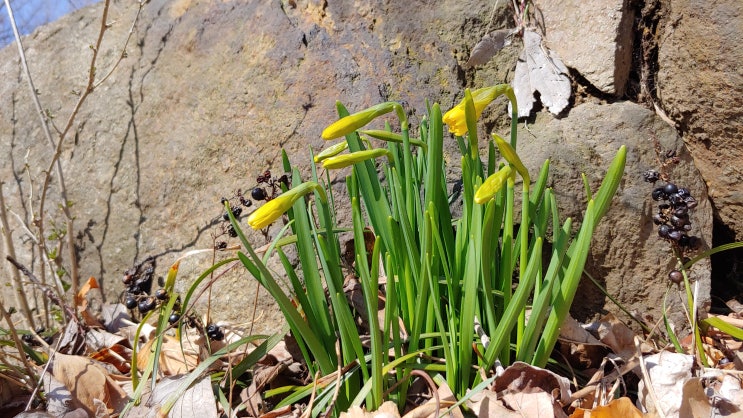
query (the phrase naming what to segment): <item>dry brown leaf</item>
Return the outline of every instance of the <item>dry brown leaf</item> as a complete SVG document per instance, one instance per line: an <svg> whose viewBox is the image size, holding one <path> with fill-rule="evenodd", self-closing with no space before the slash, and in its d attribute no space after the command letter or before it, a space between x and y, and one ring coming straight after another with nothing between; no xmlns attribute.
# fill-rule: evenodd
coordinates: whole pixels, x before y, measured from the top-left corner
<svg viewBox="0 0 743 418"><path fill-rule="evenodd" d="M608 314L599 320L598 334L601 342L610 347L614 353L627 360L634 356L636 352L634 340L636 333L625 324L612 314ZM645 353L654 351L651 347L643 343L641 350Z"/></svg>
<svg viewBox="0 0 743 418"><path fill-rule="evenodd" d="M130 372L131 369L130 364L131 364L132 350L119 344L106 348L104 348L93 354L91 356L94 360L113 365L119 372L126 374Z"/></svg>
<svg viewBox="0 0 743 418"><path fill-rule="evenodd" d="M96 351L105 348L123 344L128 345L129 343L126 337L119 334L114 334L102 329L93 328L88 330L85 334L85 340L89 351Z"/></svg>
<svg viewBox="0 0 743 418"><path fill-rule="evenodd" d="M643 357L650 381L649 383L644 379L638 384L638 401L645 409L653 413L659 407L666 416L672 416L678 413L682 400L682 391L684 383L692 377L691 370L694 364L694 356L677 353L661 352L661 353ZM660 404L656 406L647 386L648 384L652 385L652 389L655 393L655 397Z"/></svg>
<svg viewBox="0 0 743 418"><path fill-rule="evenodd" d="M504 406L498 398L497 394L489 390L483 390L471 397L466 403L472 412L479 418L488 418L492 417L499 418L521 418L525 415L519 412L511 410Z"/></svg>
<svg viewBox="0 0 743 418"><path fill-rule="evenodd" d="M535 417L547 416L552 417L566 417L561 405L567 405L570 400L570 383L567 379L547 370L532 366L522 362L516 362L504 370L503 374L496 379L491 392L484 391L473 396L468 403L478 417L514 417L518 416Z"/></svg>
<svg viewBox="0 0 743 418"><path fill-rule="evenodd" d="M404 418L434 418L439 416L453 405L456 403L456 398L448 385L445 382L438 387L437 392L439 402L437 410L436 397L432 397L429 401L417 407L405 414ZM453 410L449 416L456 418L461 418L464 416L458 407Z"/></svg>
<svg viewBox="0 0 743 418"><path fill-rule="evenodd" d="M703 386L698 378L691 378L683 384L681 403L678 412L678 416L699 417L707 417L711 416L712 410L707 397L705 394Z"/></svg>
<svg viewBox="0 0 743 418"><path fill-rule="evenodd" d="M607 352L606 345L601 342L597 339L577 321L569 315L560 328L559 345L560 352L570 361L573 366L585 369L597 367L603 360Z"/></svg>
<svg viewBox="0 0 743 418"><path fill-rule="evenodd" d="M494 383L493 391L501 395L508 393L531 392L541 391L551 395L551 398L563 405L567 405L570 401L571 395L569 380L550 371L543 369L521 362L516 362L504 370L503 374L496 379ZM556 407L561 411L561 405Z"/></svg>
<svg viewBox="0 0 743 418"><path fill-rule="evenodd" d="M58 352L71 355L76 355L85 353L86 349L85 331L76 318L67 323L63 333L60 337L59 347Z"/></svg>
<svg viewBox="0 0 743 418"><path fill-rule="evenodd" d="M743 405L743 390L741 387L741 379L725 374L722 379L722 383L719 389L720 395L728 400L732 403L738 405Z"/></svg>
<svg viewBox="0 0 743 418"><path fill-rule="evenodd" d="M103 302L101 291L96 279L94 277L90 277L81 287L74 299L78 314L82 317L85 324L89 326L101 327L102 326L98 318L101 313Z"/></svg>
<svg viewBox="0 0 743 418"><path fill-rule="evenodd" d="M353 406L346 412L342 412L340 415L341 418L400 418L397 408L397 405L391 401L387 401L382 404L378 410L369 412L362 408L357 406Z"/></svg>
<svg viewBox="0 0 743 418"><path fill-rule="evenodd" d="M52 374L46 373L42 375L42 381L43 389L46 395L46 412L54 416L61 416L69 412L74 409L81 407L81 403L74 398L71 393L60 380L56 379Z"/></svg>
<svg viewBox="0 0 743 418"><path fill-rule="evenodd" d="M195 368L199 362L199 355L186 344L182 346L178 339L165 335L162 338L162 343L159 361L159 372L166 376L172 376L187 373ZM154 351L152 345L157 340L151 339L138 350L137 363L138 370L144 370L150 361Z"/></svg>
<svg viewBox="0 0 743 418"><path fill-rule="evenodd" d="M559 405L555 404L552 395L549 393L541 391L531 393L524 391L510 393L502 397L504 403L509 407L519 412L523 417L551 417L562 418L567 416Z"/></svg>
<svg viewBox="0 0 743 418"><path fill-rule="evenodd" d="M65 385L72 395L87 409L89 414L95 414L103 402L108 413L119 412L127 400L126 394L109 375L106 369L95 361L87 357L67 355L57 352L53 358L51 370L54 377Z"/></svg>
<svg viewBox="0 0 743 418"><path fill-rule="evenodd" d="M119 303L113 304L104 304L101 313L101 319L108 331L114 333L119 332L122 328L131 327L132 325L136 325L132 320L128 310L123 304Z"/></svg>
<svg viewBox="0 0 743 418"><path fill-rule="evenodd" d="M286 405L286 406L279 408L261 415L261 418L282 418L286 417L287 418L297 416L292 413L293 407L292 405Z"/></svg>
<svg viewBox="0 0 743 418"><path fill-rule="evenodd" d="M630 399L626 397L620 397L622 398L615 399L608 404L603 406L599 406L591 410L589 410L578 408L570 415L570 418L625 418L640 418L647 417L640 410L636 408Z"/></svg>
<svg viewBox="0 0 743 418"><path fill-rule="evenodd" d="M166 417L161 408L171 397L177 394L178 398L167 416L183 418L218 418L216 401L212 389L210 377L206 376L192 384L189 388L179 395L176 393L184 379L188 379L188 375L166 377L157 382L153 392L144 394L140 405L131 408L125 418L139 418Z"/></svg>

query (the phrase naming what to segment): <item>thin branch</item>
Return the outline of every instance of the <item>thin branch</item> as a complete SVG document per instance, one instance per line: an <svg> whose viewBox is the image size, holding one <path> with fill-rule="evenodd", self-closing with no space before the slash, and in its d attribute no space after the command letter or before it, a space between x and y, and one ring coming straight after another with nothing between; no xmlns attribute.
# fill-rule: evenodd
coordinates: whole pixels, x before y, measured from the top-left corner
<svg viewBox="0 0 743 418"><path fill-rule="evenodd" d="M17 269L12 269L11 274L12 278L11 282L13 291L15 295L16 301L24 315L24 320L30 329L35 329L35 323L24 289L19 273ZM15 249L13 244L11 231L8 222L3 189L4 182L0 181L0 224L7 254L15 259Z"/></svg>
<svg viewBox="0 0 743 418"><path fill-rule="evenodd" d="M131 38L144 5L147 1L139 1L139 6L136 14L119 57L110 70L103 78L96 82L96 64L105 32L110 26L108 19L110 0L105 0L102 13L101 24L95 44L90 47L93 51L88 72L88 79L87 84L69 116L64 128L59 133L56 145L49 128L49 121L44 112L32 81L30 71L26 60L24 51L10 7L9 0L4 0L9 14L24 71L28 79L37 112L41 119L45 135L55 150L44 180L40 199L38 216L34 220L34 224L39 230L39 246L42 253L47 254L44 230L44 208L47 194L51 180L51 172L56 171L60 189L61 206L66 222L66 230L68 251L70 263L71 292L75 295L79 288L79 267L74 238L74 219L70 212L70 207L61 166L59 159L64 141L68 135L83 104L89 95L109 77L127 55L126 48ZM46 277L42 273L42 280Z"/></svg>
<svg viewBox="0 0 743 418"><path fill-rule="evenodd" d="M22 67L27 79L32 99L41 123L44 134L52 147L54 147L54 141L49 127L47 118L44 112L34 84L26 58L24 48L22 43L13 11L9 0L4 0L9 20L15 39ZM61 165L57 159L55 165L54 162L46 173L46 185L49 182L50 174L56 165L56 172L60 186L60 190L63 200L66 201L66 190ZM40 243L40 251L45 254L43 223L43 198L42 196L41 207L38 219L34 219L34 222L39 229ZM41 263L41 277L44 282L46 277L43 263Z"/></svg>
<svg viewBox="0 0 743 418"><path fill-rule="evenodd" d="M28 269L13 258L6 255L6 259L30 280L34 284L38 286L49 300L56 305L61 308L68 322L76 319L76 315L73 309L65 303L63 299L56 295L54 291L48 286L44 284Z"/></svg>

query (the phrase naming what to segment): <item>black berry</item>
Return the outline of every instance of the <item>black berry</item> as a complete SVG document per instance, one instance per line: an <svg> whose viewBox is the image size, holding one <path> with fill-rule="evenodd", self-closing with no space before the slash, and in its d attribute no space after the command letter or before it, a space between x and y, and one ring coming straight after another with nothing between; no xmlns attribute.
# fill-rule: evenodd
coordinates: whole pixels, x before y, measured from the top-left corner
<svg viewBox="0 0 743 418"><path fill-rule="evenodd" d="M152 310L156 307L156 302L155 298L151 297L148 297L141 300L138 305L138 310L139 308L140 313L144 314Z"/></svg>
<svg viewBox="0 0 743 418"><path fill-rule="evenodd" d="M155 297L159 300L164 300L168 299L168 295L167 291L163 288L158 288L155 293Z"/></svg>
<svg viewBox="0 0 743 418"><path fill-rule="evenodd" d="M138 302L137 301L134 297L130 296L125 299L125 305L127 309L133 309L136 307L137 307Z"/></svg>
<svg viewBox="0 0 743 418"><path fill-rule="evenodd" d="M663 188L657 188L652 191L652 197L654 201L664 200L667 198Z"/></svg>
<svg viewBox="0 0 743 418"><path fill-rule="evenodd" d="M684 235L681 231L677 230L670 230L668 233L668 238L674 241L679 241Z"/></svg>
<svg viewBox="0 0 743 418"><path fill-rule="evenodd" d="M669 233L671 230L671 228L667 225L663 224L659 226L658 231L659 236L663 238L667 238L669 237Z"/></svg>
<svg viewBox="0 0 743 418"><path fill-rule="evenodd" d="M267 195L265 189L259 187L255 187L251 192L251 197L255 200L265 200Z"/></svg>
<svg viewBox="0 0 743 418"><path fill-rule="evenodd" d="M224 334L220 327L215 324L209 324L206 329L206 333L208 337L212 340L216 341L220 341L224 338Z"/></svg>
<svg viewBox="0 0 743 418"><path fill-rule="evenodd" d="M670 281L678 285L679 284L683 282L683 275L681 271L677 270L673 270L669 273L668 277Z"/></svg>
<svg viewBox="0 0 743 418"><path fill-rule="evenodd" d="M664 192L668 195L671 195L677 193L678 189L678 188L675 184L671 183L667 183L663 188Z"/></svg>

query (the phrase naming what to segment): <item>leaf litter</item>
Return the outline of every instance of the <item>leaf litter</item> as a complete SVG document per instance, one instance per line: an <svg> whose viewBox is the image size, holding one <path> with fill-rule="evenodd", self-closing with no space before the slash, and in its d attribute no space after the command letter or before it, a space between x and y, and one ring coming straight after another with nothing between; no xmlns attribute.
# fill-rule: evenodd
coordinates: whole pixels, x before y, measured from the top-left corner
<svg viewBox="0 0 743 418"><path fill-rule="evenodd" d="M432 386L417 378L408 394L418 400L399 412L394 403L387 401L375 412L355 406L342 415L349 418L372 417L435 417L445 413L463 417L464 410L478 417L552 416L557 417L649 417L724 416L743 417L740 407L743 402L740 367L743 349L741 342L710 328L703 347L716 368L700 368L695 356L668 351L642 339L614 315L609 314L590 324L581 324L569 317L561 330L559 352L566 354L577 367L572 374L544 369L517 362L502 370L491 384L477 392L470 392L465 400L458 402L444 382ZM71 321L59 336L58 349L49 361L49 371L42 376L42 388L46 394L48 416L117 416L135 396L131 380L132 348L135 344L133 330L137 325L120 304L104 305L94 310L86 295L81 294L76 308L84 322ZM202 332L184 326L179 339L173 335L163 334L155 383L146 382L139 404L126 410L125 417L160 417L163 403L172 397L197 366L210 354L239 338L231 333L223 342L208 342ZM299 404L275 408L280 398L264 397L267 390L313 383L290 334L256 362L250 371L252 377L248 385L234 394L240 416L288 417L301 415L307 406ZM251 352L250 347L232 352L214 363L180 395L171 410L171 416L216 417L225 411L213 392L211 374L229 371ZM137 369L142 370L154 359L151 347L157 337L154 326L145 324L136 343L138 350ZM356 312L366 312L363 299L358 296L353 282L347 282L346 296L353 300ZM359 313L357 320L359 328L368 331L368 318ZM96 288L94 280L80 292L89 292ZM737 313L724 321L737 324ZM692 340L688 338L681 343L691 350ZM633 379L637 395L630 398ZM333 381L332 374L319 380ZM586 376L581 385L579 375Z"/></svg>

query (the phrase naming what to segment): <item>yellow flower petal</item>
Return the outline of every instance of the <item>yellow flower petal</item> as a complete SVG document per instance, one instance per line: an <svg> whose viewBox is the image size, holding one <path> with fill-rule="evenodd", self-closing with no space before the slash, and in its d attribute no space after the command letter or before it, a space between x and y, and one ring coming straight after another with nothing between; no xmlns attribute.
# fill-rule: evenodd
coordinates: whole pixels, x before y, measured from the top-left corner
<svg viewBox="0 0 743 418"><path fill-rule="evenodd" d="M512 174L512 170L509 166L505 166L499 170L499 171L488 177L482 185L476 191L474 199L477 204L484 204L491 200L503 186Z"/></svg>
<svg viewBox="0 0 743 418"><path fill-rule="evenodd" d="M267 227L289 210L298 199L318 188L319 184L309 181L289 190L277 197L267 202L262 206L256 210L248 217L247 222L253 229L261 229Z"/></svg>
<svg viewBox="0 0 743 418"><path fill-rule="evenodd" d="M508 96L510 100L513 95L512 88L506 84L501 84L495 86L483 88L472 91L472 96L475 108L476 119L479 119L485 107L497 97L502 94ZM465 114L465 103L463 99L460 103L445 113L442 121L448 125L450 132L458 136L462 136L467 133L467 128Z"/></svg>

